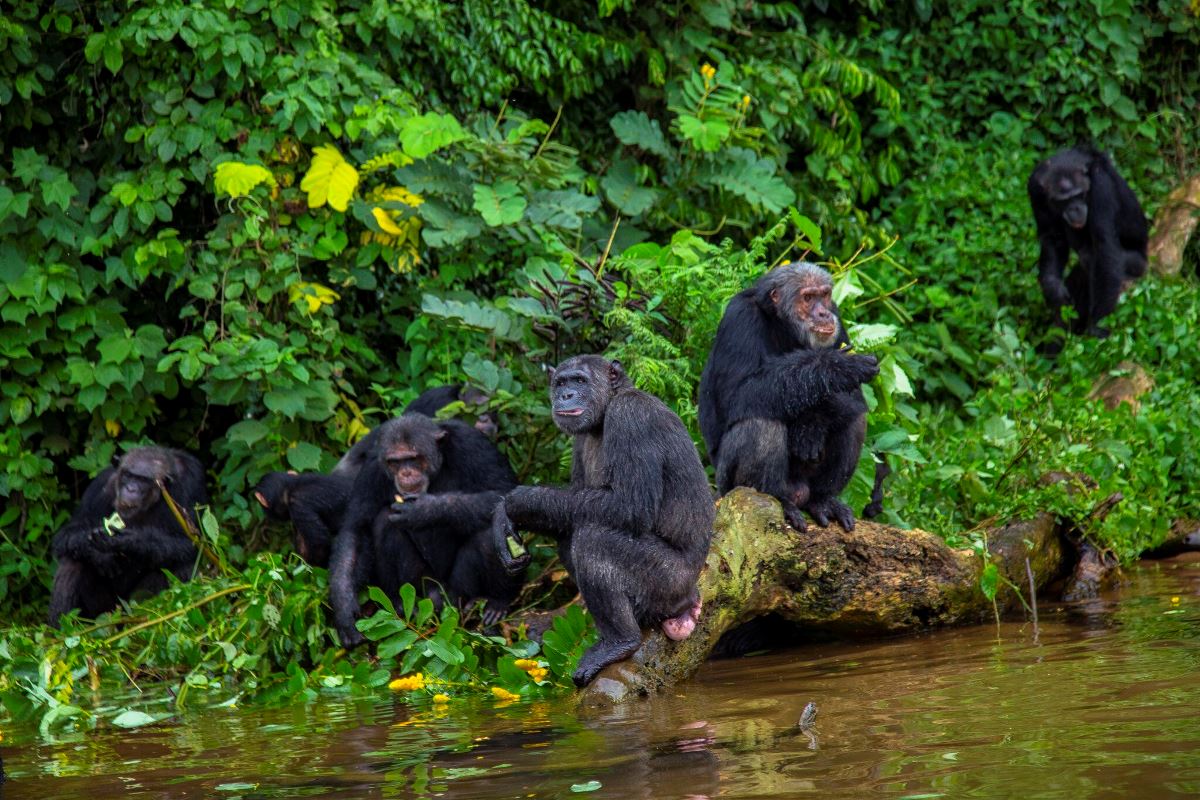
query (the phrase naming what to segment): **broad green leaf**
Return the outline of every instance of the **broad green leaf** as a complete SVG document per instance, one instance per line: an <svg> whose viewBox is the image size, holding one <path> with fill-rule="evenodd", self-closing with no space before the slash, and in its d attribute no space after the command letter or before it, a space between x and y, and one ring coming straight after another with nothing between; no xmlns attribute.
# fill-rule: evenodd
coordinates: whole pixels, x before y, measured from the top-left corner
<svg viewBox="0 0 1200 800"><path fill-rule="evenodd" d="M293 389L275 389L266 393L263 398L264 405L273 412L285 415L289 418L293 418L304 410L306 405L306 398L302 393Z"/></svg>
<svg viewBox="0 0 1200 800"><path fill-rule="evenodd" d="M233 198L247 196L256 186L266 183L273 187L277 184L271 172L261 165L246 164L234 161L226 161L216 166L214 174L214 187L218 194L226 194Z"/></svg>
<svg viewBox="0 0 1200 800"><path fill-rule="evenodd" d="M706 152L716 152L730 135L732 129L728 122L717 119L710 119L704 120L689 114L680 114L679 119L679 128L681 135L697 149Z"/></svg>
<svg viewBox="0 0 1200 800"><path fill-rule="evenodd" d="M623 213L629 216L639 216L652 207L659 197L659 193L652 189L642 187L637 184L633 162L627 159L619 159L608 171L601 180L601 186L610 202Z"/></svg>
<svg viewBox="0 0 1200 800"><path fill-rule="evenodd" d="M124 728L134 728L154 723L156 721L155 717L140 711L134 710L126 710L111 720L111 724Z"/></svg>
<svg viewBox="0 0 1200 800"><path fill-rule="evenodd" d="M574 793L588 793L596 791L602 787L602 783L597 780L592 780L584 783L572 784L569 790Z"/></svg>
<svg viewBox="0 0 1200 800"><path fill-rule="evenodd" d="M731 148L726 159L712 168L709 179L718 185L742 197L750 203L770 213L778 213L795 201L795 192L776 174L777 164L773 160L761 158L747 148Z"/></svg>
<svg viewBox="0 0 1200 800"><path fill-rule="evenodd" d="M72 198L78 194L78 190L64 171L56 170L52 179L42 184L42 192L43 200L47 205L54 204L59 206L61 210L66 211Z"/></svg>
<svg viewBox="0 0 1200 800"><path fill-rule="evenodd" d="M358 185L359 177L357 170L346 161L338 150L331 145L322 145L315 148L311 165L301 184L301 190L307 193L309 207L318 208L328 203L335 210L344 212Z"/></svg>
<svg viewBox="0 0 1200 800"><path fill-rule="evenodd" d="M400 139L405 153L415 159L422 159L439 149L460 140L466 138L466 134L453 116L446 114L439 114L431 112L405 120L401 128Z"/></svg>
<svg viewBox="0 0 1200 800"><path fill-rule="evenodd" d="M322 452L320 448L310 443L304 442L299 442L288 448L286 456L289 466L299 471L314 471L319 469Z"/></svg>
<svg viewBox="0 0 1200 800"><path fill-rule="evenodd" d="M474 207L480 214L488 225L493 227L516 223L523 216L527 203L526 199L521 195L519 186L513 181L502 181L491 186L476 184L474 188Z"/></svg>
<svg viewBox="0 0 1200 800"><path fill-rule="evenodd" d="M990 562L985 565L979 580L979 585L982 592L989 601L994 600L998 590L999 582L999 572L997 567L994 563Z"/></svg>
<svg viewBox="0 0 1200 800"><path fill-rule="evenodd" d="M664 135L657 121L652 119L644 112L631 110L616 114L610 121L610 126L620 141L624 144L641 148L646 151L666 158L672 155Z"/></svg>

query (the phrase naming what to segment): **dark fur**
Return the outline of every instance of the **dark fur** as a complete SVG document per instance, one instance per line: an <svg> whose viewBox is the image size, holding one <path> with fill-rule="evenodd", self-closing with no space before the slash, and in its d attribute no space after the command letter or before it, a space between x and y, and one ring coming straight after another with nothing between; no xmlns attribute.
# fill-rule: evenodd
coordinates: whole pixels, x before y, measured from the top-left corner
<svg viewBox="0 0 1200 800"><path fill-rule="evenodd" d="M167 587L163 569L186 581L191 577L197 554L196 548L169 508L154 480L161 480L187 520L196 525L195 506L207 503L203 468L196 458L182 451L156 447L138 447L125 454L115 467L106 468L89 484L72 519L53 536L52 551L58 561L49 611L49 623L56 626L61 615L76 608L88 619L110 610L139 590L155 593ZM124 500L120 515L127 526L110 537L103 524Z"/></svg>
<svg viewBox="0 0 1200 800"><path fill-rule="evenodd" d="M359 612L357 592L371 581L394 597L404 582L420 586L424 577L440 582L458 603L482 597L488 601L485 615L490 621L500 617L519 591L521 583L506 575L492 549L488 529L493 507L517 483L508 461L481 432L457 420L435 422L420 414L406 414L382 425L362 441L371 441L353 485L343 522L334 542L330 565L330 587L335 626L344 645L350 648L363 640L354 624ZM394 496L401 493L387 464L388 453L401 444L415 448L428 463L428 485L420 496L397 503Z"/></svg>
<svg viewBox="0 0 1200 800"><path fill-rule="evenodd" d="M264 476L255 489L256 496L261 496L267 516L276 521L292 523L295 550L307 563L321 567L328 567L332 541L340 526L354 480L347 476L310 473L293 474L285 472L272 472Z"/></svg>
<svg viewBox="0 0 1200 800"><path fill-rule="evenodd" d="M1029 178L1027 186L1040 244L1039 279L1047 303L1057 318L1061 307L1071 305L1077 313L1071 330L1104 337L1108 332L1097 324L1114 310L1124 282L1144 275L1147 264L1148 223L1136 196L1105 155L1087 146L1061 151L1038 165ZM1072 228L1063 215L1086 212L1086 224L1080 229ZM1063 281L1071 249L1078 253L1079 263Z"/></svg>
<svg viewBox="0 0 1200 800"><path fill-rule="evenodd" d="M487 402L487 394L470 386L444 385L428 388L405 407L402 414L417 413L433 418L444 407L460 400L467 404L482 405ZM334 467L331 474L354 477L368 459L380 429L376 428L353 445ZM485 411L478 416L474 427L494 442L498 431L497 422L492 412Z"/></svg>
<svg viewBox="0 0 1200 800"><path fill-rule="evenodd" d="M804 531L803 508L824 526L833 518L849 530L854 525L853 513L837 498L855 472L866 431L866 406L860 386L879 373L874 357L848 353L843 347L850 344L833 303L825 310L836 319L836 336L824 345L803 334L805 323L792 313L791 295L815 280L829 282L828 274L813 265L800 263L778 266L729 302L700 381L699 416L701 431L717 473L718 489L722 496L736 486L747 486L779 498L789 524Z"/></svg>
<svg viewBox="0 0 1200 800"><path fill-rule="evenodd" d="M585 653L573 678L578 685L588 684L603 667L628 657L641 645L640 629L679 615L698 600L697 579L709 549L714 513L711 491L695 447L680 419L656 397L636 389L617 363L595 355L569 358L551 375L551 396L557 426L574 436L571 485L567 488L518 487L496 508L495 547L510 569L522 569L529 558L512 559L504 543L513 526L547 534L559 540L559 553L596 622L600 639ZM582 409L580 416L562 417L560 412Z"/></svg>

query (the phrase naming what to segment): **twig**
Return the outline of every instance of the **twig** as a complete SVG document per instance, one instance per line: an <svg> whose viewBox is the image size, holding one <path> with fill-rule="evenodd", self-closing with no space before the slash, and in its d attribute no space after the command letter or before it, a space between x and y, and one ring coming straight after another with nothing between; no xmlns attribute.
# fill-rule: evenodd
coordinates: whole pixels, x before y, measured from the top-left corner
<svg viewBox="0 0 1200 800"><path fill-rule="evenodd" d="M561 104L556 113L555 118L545 136L533 156L533 159L537 159L541 154L543 150L548 143L561 118L563 107Z"/></svg>
<svg viewBox="0 0 1200 800"><path fill-rule="evenodd" d="M1039 628L1037 604L1036 589L1034 577L1031 566L1030 559L1026 556L1025 561L1026 571L1029 584L1030 598L1030 607L1031 609L1035 644L1039 643Z"/></svg>
<svg viewBox="0 0 1200 800"><path fill-rule="evenodd" d="M252 588L252 584L237 584L206 596L197 601L166 615L145 622L108 637L102 641L102 645L108 645L120 639L174 618L186 613L221 597L234 593Z"/></svg>
<svg viewBox="0 0 1200 800"><path fill-rule="evenodd" d="M156 482L174 517L181 528L193 543L208 560L221 571L225 571L224 566L219 558L207 545L200 536L200 532L189 519L185 517L182 511L167 489L162 479L157 479Z"/></svg>

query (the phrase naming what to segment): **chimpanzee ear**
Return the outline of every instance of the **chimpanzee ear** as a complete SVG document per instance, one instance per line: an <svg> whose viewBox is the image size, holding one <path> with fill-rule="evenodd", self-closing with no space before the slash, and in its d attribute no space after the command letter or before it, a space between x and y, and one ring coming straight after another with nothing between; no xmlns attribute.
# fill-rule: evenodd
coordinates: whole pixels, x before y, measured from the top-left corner
<svg viewBox="0 0 1200 800"><path fill-rule="evenodd" d="M556 372L555 368L551 365L547 364L544 364L543 367L547 375L549 381L553 381L554 376Z"/></svg>
<svg viewBox="0 0 1200 800"><path fill-rule="evenodd" d="M774 305L778 306L779 302L780 294L778 287L770 291L769 296L771 301Z"/></svg>
<svg viewBox="0 0 1200 800"><path fill-rule="evenodd" d="M122 454L118 453L114 453L112 457L111 464L112 468L119 468Z"/></svg>
<svg viewBox="0 0 1200 800"><path fill-rule="evenodd" d="M447 435L447 431L444 427L439 427L434 435L435 440L440 441L444 439Z"/></svg>
<svg viewBox="0 0 1200 800"><path fill-rule="evenodd" d="M619 360L614 359L610 362L609 375L610 386L616 387L627 377Z"/></svg>

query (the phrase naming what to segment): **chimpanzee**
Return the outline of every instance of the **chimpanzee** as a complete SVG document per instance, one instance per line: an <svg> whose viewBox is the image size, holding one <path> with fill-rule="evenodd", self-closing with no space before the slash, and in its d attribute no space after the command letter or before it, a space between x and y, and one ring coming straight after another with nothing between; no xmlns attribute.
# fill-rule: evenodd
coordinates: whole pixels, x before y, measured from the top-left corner
<svg viewBox="0 0 1200 800"><path fill-rule="evenodd" d="M519 591L521 582L506 574L492 548L489 526L492 509L517 481L506 459L483 433L457 420L436 422L422 414L407 413L382 425L362 441L371 440L352 488L343 521L333 545L330 563L330 591L335 625L344 646L351 648L363 640L354 623L358 613L357 591L371 581L394 597L402 583L421 584L426 577L442 583L455 602L486 598L485 625L498 621Z"/></svg>
<svg viewBox="0 0 1200 800"><path fill-rule="evenodd" d="M469 386L446 385L429 388L408 404L401 414L418 413L432 418L444 407L459 400L480 407L488 401L488 394ZM381 428L376 428L353 445L334 467L333 474L354 477L369 458ZM498 426L494 415L488 410L478 416L474 427L494 442L498 432Z"/></svg>
<svg viewBox="0 0 1200 800"><path fill-rule="evenodd" d="M485 405L490 398L487 393L469 385L444 385L428 388L407 405L403 413L419 413L433 418L444 407L460 400L469 407L473 406L477 409ZM484 410L477 416L474 427L494 441L498 433L498 425L494 413Z"/></svg>
<svg viewBox="0 0 1200 800"><path fill-rule="evenodd" d="M668 637L679 641L692 633L701 612L697 581L708 552L715 511L711 492L697 451L680 419L659 399L635 388L619 363L596 355L570 357L550 373L550 392L554 422L564 432L574 436L571 485L566 488L519 486L495 509L493 527L494 547L508 570L520 572L529 562L528 554L515 555L507 545L515 527L545 533L559 540L559 553L596 622L599 639L583 656L573 678L578 686L586 685L606 666L629 657L641 644L641 626L659 626Z"/></svg>
<svg viewBox="0 0 1200 800"><path fill-rule="evenodd" d="M49 623L56 626L61 615L77 607L86 618L111 610L139 589L156 593L168 585L162 570L169 570L182 580L189 580L198 553L188 530L197 531L195 506L207 503L203 467L194 456L178 450L156 447L137 447L129 451L112 467L106 468L89 484L73 517L54 536L52 548L57 564L49 611Z"/></svg>
<svg viewBox="0 0 1200 800"><path fill-rule="evenodd" d="M1058 318L1060 308L1072 304L1077 314L1072 330L1104 338L1108 333L1098 322L1114 310L1124 281L1140 277L1147 269L1148 222L1135 195L1104 154L1090 147L1078 147L1061 151L1038 165L1031 175L1027 185L1041 248L1039 264L1040 282L1047 303ZM1078 253L1079 263L1063 281L1071 249Z"/></svg>
<svg viewBox="0 0 1200 800"><path fill-rule="evenodd" d="M808 262L795 262L776 267L730 301L721 322L699 387L699 420L722 496L736 486L751 487L780 499L787 522L800 532L806 529L802 508L824 527L832 518L848 531L854 527L854 512L837 497L854 474L865 438L867 409L860 386L879 374L876 358L848 352L849 342L831 295L833 283L828 272Z"/></svg>
<svg viewBox="0 0 1200 800"><path fill-rule="evenodd" d="M328 567L331 543L339 528L353 482L350 476L314 473L273 472L262 477L254 492L254 497L266 511L268 517L276 521L292 523L294 545L297 552L306 562L314 566Z"/></svg>

